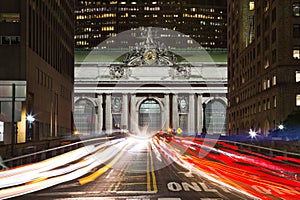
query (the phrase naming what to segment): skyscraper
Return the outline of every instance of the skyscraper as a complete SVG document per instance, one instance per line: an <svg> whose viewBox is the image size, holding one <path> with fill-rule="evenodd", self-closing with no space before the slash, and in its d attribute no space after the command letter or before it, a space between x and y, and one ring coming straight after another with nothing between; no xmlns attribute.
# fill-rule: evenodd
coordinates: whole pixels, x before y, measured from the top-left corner
<svg viewBox="0 0 300 200"><path fill-rule="evenodd" d="M166 28L183 33L191 37L194 41L190 39L185 42L189 43L198 42L203 48L226 48L226 0L203 0L200 2L196 0L150 0L140 1L118 0L76 0L76 24L75 39L77 48L96 48L102 42L109 38L114 37L119 33L127 30L131 30L143 27L155 27Z"/></svg>
<svg viewBox="0 0 300 200"><path fill-rule="evenodd" d="M300 50L300 27L299 23L300 15L300 3L297 1L262 0L264 1L254 0L241 1L239 0L228 0L228 84L228 99L229 129L232 134L241 134L249 131L250 128L260 131L266 135L284 121L290 113L300 109L300 89L299 85L300 81L300 58L299 54Z"/></svg>
<svg viewBox="0 0 300 200"><path fill-rule="evenodd" d="M7 81L24 81L26 84L26 100L21 103L19 110L21 113L21 118L17 123L16 138L17 142L24 142L30 140L39 140L47 138L56 137L70 133L72 121L72 103L74 75L74 0L68 0L45 1L35 0L21 1L19 0L2 0L0 3L0 56L1 60L0 69L0 80L4 83ZM5 118L3 102L1 102L1 121L4 133L4 138L2 138L6 144L11 142L11 121ZM34 115L35 121L32 123L26 120L26 115Z"/></svg>

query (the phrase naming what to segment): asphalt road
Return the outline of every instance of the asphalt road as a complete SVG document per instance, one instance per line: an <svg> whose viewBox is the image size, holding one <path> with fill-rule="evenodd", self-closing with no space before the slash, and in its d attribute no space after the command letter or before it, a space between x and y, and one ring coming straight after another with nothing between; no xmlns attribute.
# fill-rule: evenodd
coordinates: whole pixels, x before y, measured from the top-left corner
<svg viewBox="0 0 300 200"><path fill-rule="evenodd" d="M238 192L223 187L204 178L192 173L173 162L166 157L157 157L149 143L140 144L135 143L128 146L105 165L102 165L95 169L86 176L36 192L13 198L17 200L34 200L32 199L43 200L104 200L108 199L111 200L115 199L130 200L219 200L223 199L234 200L238 200L253 199Z"/></svg>

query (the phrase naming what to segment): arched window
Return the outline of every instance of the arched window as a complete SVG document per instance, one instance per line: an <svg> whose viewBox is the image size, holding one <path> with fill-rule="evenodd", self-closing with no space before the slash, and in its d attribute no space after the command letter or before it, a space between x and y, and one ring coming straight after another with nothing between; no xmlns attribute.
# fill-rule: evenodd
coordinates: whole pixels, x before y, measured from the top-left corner
<svg viewBox="0 0 300 200"><path fill-rule="evenodd" d="M218 100L213 100L207 103L205 112L206 118L206 128L208 133L215 134L226 134L227 130L227 124L226 109L226 105L222 102Z"/></svg>
<svg viewBox="0 0 300 200"><path fill-rule="evenodd" d="M95 108L92 102L86 99L81 99L75 103L74 112L74 116L75 126L78 131L79 129L79 133L88 134L90 134L94 132L95 128Z"/></svg>
<svg viewBox="0 0 300 200"><path fill-rule="evenodd" d="M161 129L161 110L160 105L156 101L152 99L147 99L149 100L145 100L140 106L139 111L139 127L147 127L147 129L149 132L153 131L157 131Z"/></svg>

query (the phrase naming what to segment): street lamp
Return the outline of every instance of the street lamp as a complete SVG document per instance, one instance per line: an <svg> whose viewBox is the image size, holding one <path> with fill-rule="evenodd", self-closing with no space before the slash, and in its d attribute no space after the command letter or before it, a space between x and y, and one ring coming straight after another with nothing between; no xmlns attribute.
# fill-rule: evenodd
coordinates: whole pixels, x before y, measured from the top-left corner
<svg viewBox="0 0 300 200"><path fill-rule="evenodd" d="M34 116L30 114L29 113L26 117L26 121L27 120L29 124L29 128L32 128L32 124L35 120Z"/></svg>
<svg viewBox="0 0 300 200"><path fill-rule="evenodd" d="M32 129L32 125L35 120L34 116L31 114L27 114L26 119L28 122L28 129L29 127L27 138L28 140L32 140L32 134L33 130Z"/></svg>
<svg viewBox="0 0 300 200"><path fill-rule="evenodd" d="M284 125L281 124L277 127L281 130L283 130L284 129Z"/></svg>

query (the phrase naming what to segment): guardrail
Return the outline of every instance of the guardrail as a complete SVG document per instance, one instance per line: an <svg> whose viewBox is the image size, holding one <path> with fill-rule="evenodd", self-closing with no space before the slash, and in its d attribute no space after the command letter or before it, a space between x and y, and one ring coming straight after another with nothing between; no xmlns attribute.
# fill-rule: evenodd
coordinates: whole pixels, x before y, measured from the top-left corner
<svg viewBox="0 0 300 200"><path fill-rule="evenodd" d="M280 156L293 157L299 158L300 157L300 153L291 152L285 151L279 149L269 148L270 147L259 146L252 144L243 143L239 142L234 142L225 140L222 142L225 142L233 144L236 146L238 146L238 149L242 151L246 149L247 150L253 151L259 153L271 156L280 155Z"/></svg>
<svg viewBox="0 0 300 200"><path fill-rule="evenodd" d="M31 153L16 157L4 160L2 162L3 165L9 167L14 167L22 165L40 161L71 151L79 148L84 146L85 145L91 144L107 140L108 139L110 139L106 137L102 138L97 138L89 139L72 143L57 147L37 152ZM26 147L34 149L36 147L32 146Z"/></svg>
<svg viewBox="0 0 300 200"><path fill-rule="evenodd" d="M300 141L281 141L277 140L267 141L256 141L240 142L228 140L221 139L217 137L204 137L206 138L201 138L207 141L212 140L214 144L215 145L216 145L215 140L219 141L229 143L235 146L237 146L240 151L247 150L253 151L259 153L265 154L271 156L279 155L299 158L300 156Z"/></svg>

